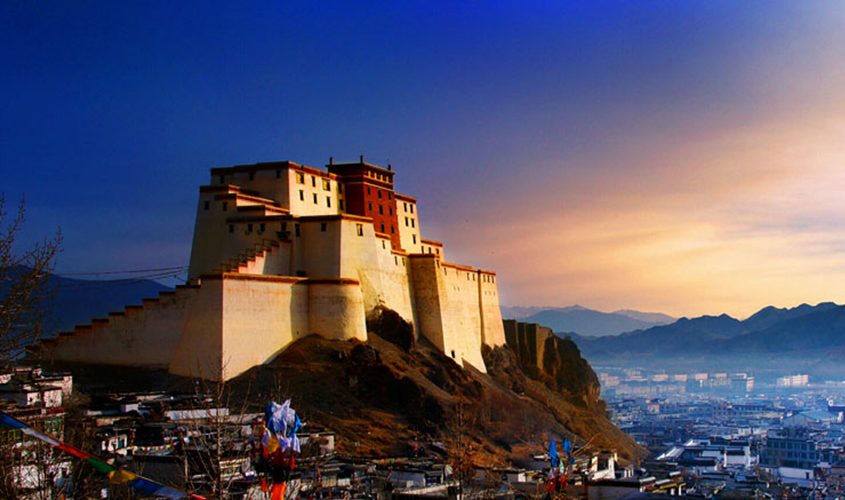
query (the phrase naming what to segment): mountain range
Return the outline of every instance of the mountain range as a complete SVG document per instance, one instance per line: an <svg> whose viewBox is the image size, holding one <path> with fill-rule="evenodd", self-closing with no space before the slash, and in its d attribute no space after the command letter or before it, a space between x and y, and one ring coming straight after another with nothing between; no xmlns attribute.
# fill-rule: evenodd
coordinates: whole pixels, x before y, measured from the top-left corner
<svg viewBox="0 0 845 500"><path fill-rule="evenodd" d="M92 280L73 279L52 274L48 278L47 287L54 292L52 320L50 327L56 331L70 330L77 324L89 323L92 318L107 316L110 311L122 311L126 305L141 304L142 299L157 297L159 292L173 289L152 280L146 279Z"/></svg>
<svg viewBox="0 0 845 500"><path fill-rule="evenodd" d="M647 313L631 310L621 310L611 313L602 312L575 305L566 307L502 307L503 317L507 319L519 319L524 322L537 323L550 328L556 332L573 332L583 336L595 336L614 335L625 332L644 329L675 322L676 318L660 313Z"/></svg>
<svg viewBox="0 0 845 500"><path fill-rule="evenodd" d="M661 363L684 361L726 362L730 360L751 365L786 361L805 365L831 363L841 360L845 350L845 307L827 301L814 306L805 304L792 308L766 307L745 320L739 320L726 315L683 318L672 324L652 327L612 336L592 338L574 333L568 335L577 343L586 358L595 363L614 363L645 366L649 360L659 359Z"/></svg>

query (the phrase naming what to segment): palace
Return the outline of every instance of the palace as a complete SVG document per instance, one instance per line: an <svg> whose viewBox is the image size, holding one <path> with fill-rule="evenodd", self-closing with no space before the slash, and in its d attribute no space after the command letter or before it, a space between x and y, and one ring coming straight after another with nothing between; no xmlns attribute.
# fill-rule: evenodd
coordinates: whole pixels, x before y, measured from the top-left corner
<svg viewBox="0 0 845 500"><path fill-rule="evenodd" d="M312 333L331 339L367 339L366 315L380 305L392 309L413 325L416 336L423 336L459 364L467 363L484 372L481 344L496 346L506 343L494 272L446 262L443 243L422 238L417 199L394 192L394 173L391 166L385 169L360 160L353 163L329 163L324 170L285 161L211 169L211 184L201 186L187 284L84 325L40 344L43 357L58 361L163 368L174 374L221 380L230 379L259 364L269 362L295 340Z"/></svg>

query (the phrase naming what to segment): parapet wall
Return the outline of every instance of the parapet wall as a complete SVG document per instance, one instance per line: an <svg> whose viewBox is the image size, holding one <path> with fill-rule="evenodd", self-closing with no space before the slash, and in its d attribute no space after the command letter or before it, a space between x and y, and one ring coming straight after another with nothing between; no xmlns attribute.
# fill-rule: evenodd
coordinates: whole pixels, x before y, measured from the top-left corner
<svg viewBox="0 0 845 500"><path fill-rule="evenodd" d="M126 307L125 311L111 313L108 318L96 319L89 325L80 325L72 332L61 333L56 339L42 343L42 353L47 360L51 359L72 362L129 366L167 367L174 354L183 328L191 311L198 292L197 287L180 287L174 292L161 294L159 298L145 300L142 305Z"/></svg>
<svg viewBox="0 0 845 500"><path fill-rule="evenodd" d="M215 380L232 378L256 366L269 362L294 341L309 334L317 334L330 339L367 339L363 302L358 281L342 279L313 279L233 274L203 277L201 286L203 290L180 341L169 370L174 374Z"/></svg>

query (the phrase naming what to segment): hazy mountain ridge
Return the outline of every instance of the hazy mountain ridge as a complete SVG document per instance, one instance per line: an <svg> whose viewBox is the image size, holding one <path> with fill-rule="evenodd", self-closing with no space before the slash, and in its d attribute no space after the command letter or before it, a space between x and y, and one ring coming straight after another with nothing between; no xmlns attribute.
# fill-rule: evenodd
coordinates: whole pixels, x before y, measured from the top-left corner
<svg viewBox="0 0 845 500"><path fill-rule="evenodd" d="M803 304L794 308L780 309L769 306L743 321L738 320L727 315L692 318L683 318L670 325L659 326L609 337L590 338L572 336L587 358L596 359L628 356L633 357L668 356L705 357L731 354L740 356L763 355L770 353L815 353L820 355L833 347L845 347L845 307L828 302L812 306Z"/></svg>
<svg viewBox="0 0 845 500"><path fill-rule="evenodd" d="M48 278L48 289L54 293L50 330L61 331L72 329L75 325L89 323L94 317L104 317L113 311L122 311L126 305L141 304L142 299L157 297L159 292L173 289L148 279L86 280L69 278L51 274Z"/></svg>
<svg viewBox="0 0 845 500"><path fill-rule="evenodd" d="M676 318L660 313L648 313L632 310L621 310L611 313L600 312L577 305L563 307L514 307L502 306L502 314L504 319L518 319L525 322L537 323L548 327L557 332L573 332L583 336L592 336L613 335L625 332L644 329L674 322Z"/></svg>

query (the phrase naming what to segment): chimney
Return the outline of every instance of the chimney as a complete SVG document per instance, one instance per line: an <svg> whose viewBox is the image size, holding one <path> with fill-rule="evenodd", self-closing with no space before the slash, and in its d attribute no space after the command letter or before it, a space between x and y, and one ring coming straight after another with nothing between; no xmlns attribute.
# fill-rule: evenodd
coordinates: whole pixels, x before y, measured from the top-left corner
<svg viewBox="0 0 845 500"><path fill-rule="evenodd" d="M392 171L392 165L390 164L388 164L388 170L391 171Z"/></svg>
<svg viewBox="0 0 845 500"><path fill-rule="evenodd" d="M362 163L363 165L364 161L364 155L360 155L360 163Z"/></svg>
<svg viewBox="0 0 845 500"><path fill-rule="evenodd" d="M330 157L329 161L329 165L333 165L333 157Z"/></svg>

